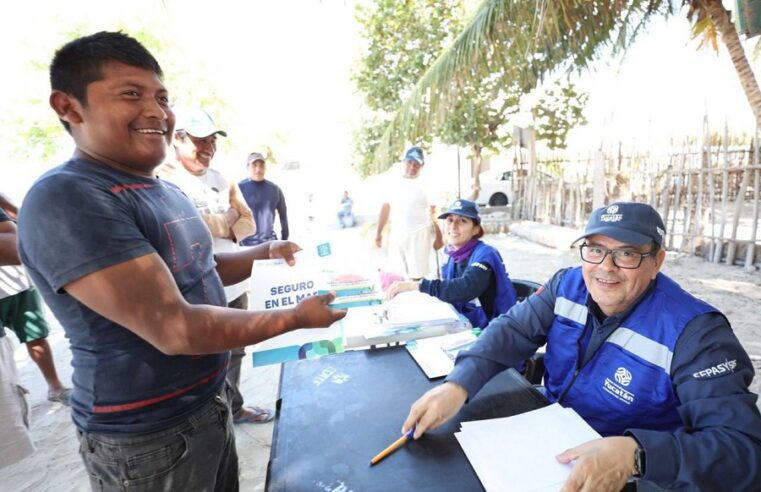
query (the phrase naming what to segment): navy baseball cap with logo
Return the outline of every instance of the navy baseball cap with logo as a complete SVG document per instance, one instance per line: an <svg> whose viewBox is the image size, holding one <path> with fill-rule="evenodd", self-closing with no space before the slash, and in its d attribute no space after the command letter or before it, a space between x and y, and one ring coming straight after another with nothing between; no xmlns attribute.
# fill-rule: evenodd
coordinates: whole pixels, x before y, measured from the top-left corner
<svg viewBox="0 0 761 492"><path fill-rule="evenodd" d="M438 219L444 219L450 215L458 215L472 219L476 224L480 224L481 220L479 213L479 208L475 202L463 199L456 199L451 205L448 211L438 216Z"/></svg>
<svg viewBox="0 0 761 492"><path fill-rule="evenodd" d="M405 161L410 160L416 161L419 165L424 165L424 154L422 148L418 146L413 146L408 149L405 154L404 159Z"/></svg>
<svg viewBox="0 0 761 492"><path fill-rule="evenodd" d="M575 242L593 235L603 235L630 245L642 245L652 241L662 247L665 236L665 226L659 213L650 205L632 202L618 202L598 209L593 212L587 224L584 235L575 240Z"/></svg>

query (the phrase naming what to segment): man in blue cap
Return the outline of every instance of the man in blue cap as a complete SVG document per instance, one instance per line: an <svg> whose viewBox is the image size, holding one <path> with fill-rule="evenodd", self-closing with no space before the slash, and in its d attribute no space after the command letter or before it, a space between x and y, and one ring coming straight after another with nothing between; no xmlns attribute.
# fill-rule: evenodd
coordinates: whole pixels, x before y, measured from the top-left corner
<svg viewBox="0 0 761 492"><path fill-rule="evenodd" d="M546 343L544 383L548 400L572 408L604 437L563 452L556 459L574 465L562 491L620 491L628 479L635 479L639 490L757 490L761 481L761 416L755 404L757 396L747 390L754 373L751 361L734 334L724 314L686 292L660 271L666 256L663 246L665 227L659 213L647 204L617 203L594 211L580 240L581 266L558 271L537 293L492 322L472 349L459 353L455 367L444 384L426 393L414 404L403 428L406 432L416 424L415 439L452 417L495 374L525 359Z"/></svg>
<svg viewBox="0 0 761 492"><path fill-rule="evenodd" d="M391 218L391 231L388 246L389 258L392 271L402 274L413 280L419 280L429 273L430 256L435 238L437 243L442 242L442 234L435 219L435 208L430 202L428 197L420 184L419 176L424 165L424 152L419 146L413 146L408 149L404 157L404 173L401 180L394 182L390 194L390 199L382 205L378 221L375 244L380 248L383 241L383 229Z"/></svg>

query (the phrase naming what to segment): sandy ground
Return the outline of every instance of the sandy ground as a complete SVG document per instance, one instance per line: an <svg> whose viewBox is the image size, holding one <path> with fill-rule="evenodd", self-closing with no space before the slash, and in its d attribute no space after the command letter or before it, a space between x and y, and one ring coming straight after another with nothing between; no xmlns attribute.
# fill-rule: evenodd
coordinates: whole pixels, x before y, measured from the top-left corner
<svg viewBox="0 0 761 492"><path fill-rule="evenodd" d="M32 406L32 435L37 451L22 462L0 471L0 488L4 491L77 491L90 490L79 456L68 408L46 401L46 386L36 366L29 360L24 347L18 347L15 353L23 384L30 389L29 401ZM757 321L759 303L761 299L761 272L747 273L740 268L715 265L693 257L670 253L663 270L689 291L713 304L727 315L741 341L753 359L757 372L761 372L761 326ZM577 251L552 249L509 234L487 235L486 240L500 249L511 277L543 282L559 268L579 263ZM236 436L241 468L241 490L250 491L264 490L273 426L269 424L236 426ZM243 364L242 389L248 403L274 407L277 397L280 366L256 368ZM371 240L366 228L358 228L331 232L335 253L364 265L382 265L382 254L371 246ZM55 323L49 340L55 352L56 364L62 380L69 382L71 377L70 354L67 342L59 325ZM761 377L756 377L753 386L754 393L761 391Z"/></svg>

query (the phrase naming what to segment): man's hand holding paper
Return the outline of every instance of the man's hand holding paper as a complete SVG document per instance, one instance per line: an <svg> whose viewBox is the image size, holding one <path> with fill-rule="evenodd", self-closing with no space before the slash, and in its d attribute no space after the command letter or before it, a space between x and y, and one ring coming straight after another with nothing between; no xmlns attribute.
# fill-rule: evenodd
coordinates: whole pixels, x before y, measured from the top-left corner
<svg viewBox="0 0 761 492"><path fill-rule="evenodd" d="M275 240L265 243L269 245L269 259L284 259L288 265L293 266L295 262L294 254L302 249L295 243L289 241Z"/></svg>
<svg viewBox="0 0 761 492"><path fill-rule="evenodd" d="M334 292L329 294L310 296L299 302L293 310L296 320L295 324L300 328L322 328L327 327L346 316L348 310L342 309L333 309L327 306L335 297Z"/></svg>
<svg viewBox="0 0 761 492"><path fill-rule="evenodd" d="M575 461L573 468L560 492L604 492L608 491L616 492L621 490L634 469L634 455L637 448L637 442L631 437L614 436L593 440L576 447L569 449L557 456L558 461L565 464Z"/></svg>

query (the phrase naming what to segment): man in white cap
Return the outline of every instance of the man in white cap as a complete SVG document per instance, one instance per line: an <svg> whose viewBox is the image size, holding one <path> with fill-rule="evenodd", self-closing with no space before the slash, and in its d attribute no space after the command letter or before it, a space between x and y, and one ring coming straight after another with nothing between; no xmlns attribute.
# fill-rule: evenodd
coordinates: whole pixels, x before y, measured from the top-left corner
<svg viewBox="0 0 761 492"><path fill-rule="evenodd" d="M239 190L236 184L227 180L218 170L209 167L216 153L217 134L226 137L227 133L218 127L207 111L199 109L188 112L180 112L173 142L177 162L164 164L158 171L159 175L179 186L193 202L213 236L213 253L239 251L238 242L257 231L251 211L241 199ZM242 358L245 354L245 348L241 347L231 351L231 359L228 376L233 392L231 402L235 423L259 423L271 421L275 412L265 408L243 406L244 400L239 388ZM229 308L248 309L247 281L224 287Z"/></svg>
<svg viewBox="0 0 761 492"><path fill-rule="evenodd" d="M419 280L429 273L431 248L438 249L443 245L443 237L435 217L435 207L431 205L428 197L420 184L419 176L424 165L424 154L422 148L414 146L408 149L404 157L404 172L401 180L394 182L394 189L390 190L390 199L382 205L379 216L375 241L377 247L381 248L383 240L383 230L390 217L391 223L391 232L388 246L390 267L396 273L403 274L413 280ZM434 247L434 237L437 243Z"/></svg>

